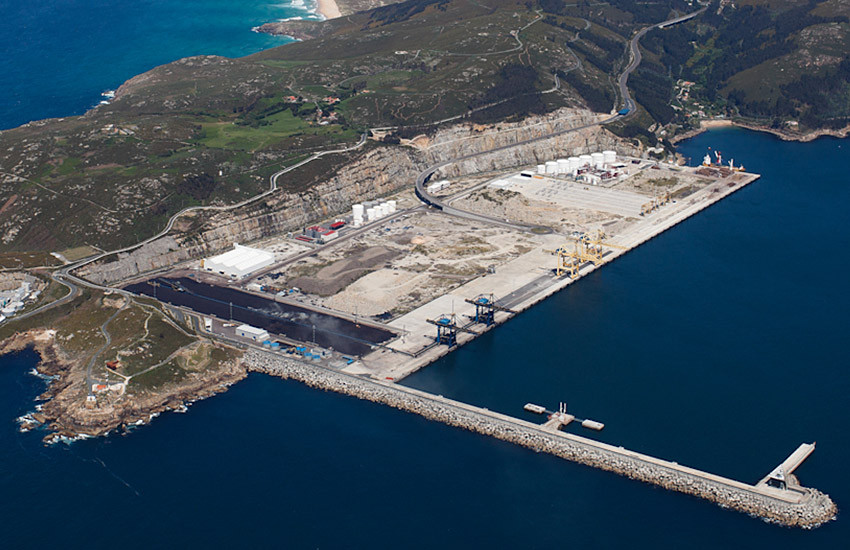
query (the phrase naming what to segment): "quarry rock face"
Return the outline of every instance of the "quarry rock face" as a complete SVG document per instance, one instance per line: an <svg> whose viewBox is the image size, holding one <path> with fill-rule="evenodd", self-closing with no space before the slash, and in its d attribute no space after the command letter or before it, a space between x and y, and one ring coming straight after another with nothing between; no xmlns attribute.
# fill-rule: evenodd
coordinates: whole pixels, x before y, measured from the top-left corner
<svg viewBox="0 0 850 550"><path fill-rule="evenodd" d="M417 175L430 165L596 122L600 115L582 110L563 109L544 116L532 117L519 122L483 126L465 123L440 129L431 136L421 136L410 141L410 146L381 146L364 152L333 175L304 192L296 193L281 192L260 202L232 211L217 213L205 220L199 231L168 235L109 261L90 264L81 270L81 276L98 283L109 283L129 278L144 272L203 257L230 248L234 242L244 243L299 229L325 218L349 212L352 204L385 196L413 186ZM440 169L440 177L452 177L541 163L548 160L606 149L635 154L636 148L600 127L595 126L455 163Z"/></svg>

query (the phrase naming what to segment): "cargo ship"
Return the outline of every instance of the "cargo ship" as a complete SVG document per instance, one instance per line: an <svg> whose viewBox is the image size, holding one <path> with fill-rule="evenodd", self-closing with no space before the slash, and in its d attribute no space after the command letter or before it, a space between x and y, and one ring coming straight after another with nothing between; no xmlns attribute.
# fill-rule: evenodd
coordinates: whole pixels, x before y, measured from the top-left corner
<svg viewBox="0 0 850 550"><path fill-rule="evenodd" d="M710 152L705 155L703 160L702 165L707 167L720 168L720 167L727 168L727 166L723 165L722 153L715 150L714 153L716 158L716 162L712 162L711 156ZM739 171L741 172L745 170L743 165L736 167L734 164L734 159L730 159L728 164L728 168L734 171Z"/></svg>

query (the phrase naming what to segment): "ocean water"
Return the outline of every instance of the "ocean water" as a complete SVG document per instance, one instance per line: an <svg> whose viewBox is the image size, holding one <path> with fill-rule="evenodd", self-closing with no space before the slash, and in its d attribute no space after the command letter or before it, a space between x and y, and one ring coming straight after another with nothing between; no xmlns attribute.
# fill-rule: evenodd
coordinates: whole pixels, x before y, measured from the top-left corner
<svg viewBox="0 0 850 550"><path fill-rule="evenodd" d="M99 102L103 91L116 88L127 79L162 64L190 55L209 54L237 57L287 43L290 39L251 32L252 28L267 22L290 18L313 18L314 0L1 0L0 5L0 101L0 129L6 129L34 120L80 114Z"/></svg>
<svg viewBox="0 0 850 550"><path fill-rule="evenodd" d="M850 248L846 208L850 194L844 174L848 141L821 139L809 144L785 143L770 136L741 130L716 130L682 144L685 154L699 159L708 146L724 150L763 178L410 378L405 383L520 416L527 400L551 406L565 400L573 413L607 423L600 439L746 481L756 482L803 442L817 441L817 450L797 472L803 483L829 493L840 507L838 520L809 532L775 526L685 495L670 492L346 396L313 390L294 382L254 374L219 396L194 404L187 414L168 413L130 434L49 447L40 444L41 433L18 433L13 419L30 410L44 383L28 373L38 358L29 351L0 360L0 548L67 547L94 548L200 547L365 548L554 548L844 548L850 536L844 509L850 502L850 444L846 435L850 382L845 349L850 303L846 287Z"/></svg>
<svg viewBox="0 0 850 550"><path fill-rule="evenodd" d="M711 145L763 175L762 179L408 379L405 383L527 418L521 407L528 400L551 406L565 400L573 413L607 423L600 439L746 481L757 481L802 442L817 441L817 450L797 472L802 482L831 494L841 510L838 520L810 532L777 527L684 495L672 493L370 403L255 374L219 396L194 404L187 414L168 413L130 434L44 448L40 432L18 433L15 418L31 410L45 383L29 373L39 358L31 351L0 357L0 548L280 547L285 548L554 548L762 548L844 548L850 536L844 509L850 502L850 444L846 436L850 384L845 347L850 304L846 283L850 257L846 165L848 141L824 139L801 145L742 130L715 130L683 143L682 152L697 160ZM265 21L308 15L291 3L254 0L37 0L14 2L0 1L0 129L46 117L79 114L100 100L100 93L153 66L193 54L245 55L286 41L249 30Z"/></svg>

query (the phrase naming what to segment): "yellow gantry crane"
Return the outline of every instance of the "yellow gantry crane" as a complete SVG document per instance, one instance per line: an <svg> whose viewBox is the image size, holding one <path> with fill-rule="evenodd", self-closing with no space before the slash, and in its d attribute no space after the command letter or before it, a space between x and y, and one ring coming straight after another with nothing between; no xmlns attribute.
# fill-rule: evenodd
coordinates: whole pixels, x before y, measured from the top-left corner
<svg viewBox="0 0 850 550"><path fill-rule="evenodd" d="M553 251L548 251L557 256L556 273L559 278L566 274L573 278L577 277L581 265L586 262L590 262L597 266L604 262L603 257L606 247L626 250L628 248L605 241L606 236L604 232L600 230L590 234L586 234L574 240L572 247L565 245Z"/></svg>
<svg viewBox="0 0 850 550"><path fill-rule="evenodd" d="M643 216L648 214L664 205L668 203L672 200L672 195L670 191L668 191L663 194L658 196L653 197L651 201L642 205L640 215Z"/></svg>

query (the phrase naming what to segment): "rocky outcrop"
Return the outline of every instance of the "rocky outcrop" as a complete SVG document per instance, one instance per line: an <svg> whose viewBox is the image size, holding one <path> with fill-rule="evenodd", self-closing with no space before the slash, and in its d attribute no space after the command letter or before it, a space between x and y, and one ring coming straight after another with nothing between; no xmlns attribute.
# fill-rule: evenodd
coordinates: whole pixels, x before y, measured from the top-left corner
<svg viewBox="0 0 850 550"><path fill-rule="evenodd" d="M827 495L813 489L801 489L806 494L797 503L775 498L742 484L686 468L637 453L617 448L574 435L548 431L531 423L402 386L358 377L268 353L250 351L243 357L248 369L302 382L312 387L336 392L383 404L453 426L459 427L589 466L613 472L624 476L709 500L721 506L733 509L776 523L788 526L810 528L832 520L838 512L834 503Z"/></svg>
<svg viewBox="0 0 850 550"><path fill-rule="evenodd" d="M38 397L44 402L38 413L30 415L29 429L43 423L50 431L44 440L48 442L61 438L73 439L82 436L101 436L119 428L147 423L161 412L178 409L188 403L200 400L224 391L230 386L246 376L245 368L237 360L218 369L206 371L181 382L154 392L147 392L137 395L125 395L114 403L93 408L86 407L87 388L85 382L85 367L62 350L55 340L55 330L33 330L16 334L0 344L0 355L22 350L31 346L42 358L36 368L38 373L51 378L46 392Z"/></svg>
<svg viewBox="0 0 850 550"><path fill-rule="evenodd" d="M298 193L282 192L257 204L229 212L220 213L205 221L201 230L190 235L167 236L131 252L111 257L105 262L90 264L80 271L81 276L98 283L110 283L130 278L146 272L215 253L230 247L235 242L243 243L295 230L331 216L348 212L352 204L381 197L413 186L417 174L429 165L466 155L589 124L598 120L599 115L586 111L563 109L548 115L530 118L518 123L483 126L465 123L441 128L431 136L423 136L409 141L407 146L376 146L359 155L332 176L312 186L309 191ZM600 127L591 127L449 165L441 170L445 178L539 163L551 159L607 149L635 154L633 147ZM312 162L326 162L321 159Z"/></svg>

